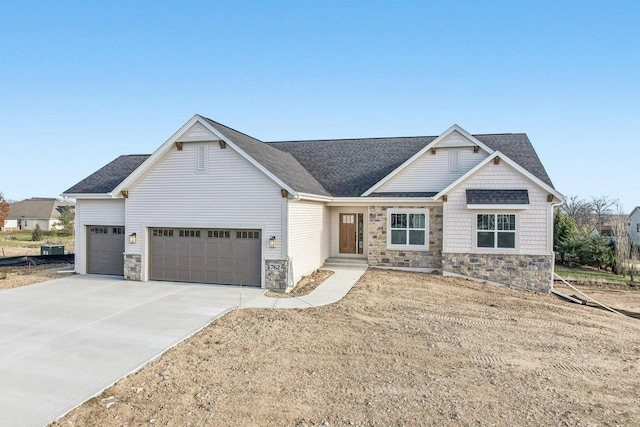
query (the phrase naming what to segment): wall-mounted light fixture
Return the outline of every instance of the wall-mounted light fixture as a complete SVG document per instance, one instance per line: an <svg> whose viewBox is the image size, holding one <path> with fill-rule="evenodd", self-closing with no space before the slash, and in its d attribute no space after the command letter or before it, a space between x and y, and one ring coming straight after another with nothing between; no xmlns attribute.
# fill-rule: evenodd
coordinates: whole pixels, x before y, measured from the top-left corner
<svg viewBox="0 0 640 427"><path fill-rule="evenodd" d="M133 233L129 235L129 243L133 245L134 244L136 244L137 238L137 237L136 233Z"/></svg>
<svg viewBox="0 0 640 427"><path fill-rule="evenodd" d="M276 248L276 236L271 236L269 240L269 247L273 249L274 248Z"/></svg>

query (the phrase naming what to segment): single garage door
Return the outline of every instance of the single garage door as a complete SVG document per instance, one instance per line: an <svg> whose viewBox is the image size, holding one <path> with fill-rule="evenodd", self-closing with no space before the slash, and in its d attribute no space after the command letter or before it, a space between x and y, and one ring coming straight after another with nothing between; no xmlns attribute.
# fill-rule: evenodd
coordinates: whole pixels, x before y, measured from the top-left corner
<svg viewBox="0 0 640 427"><path fill-rule="evenodd" d="M124 267L125 231L123 226L89 226L87 236L87 272L90 274L124 275Z"/></svg>
<svg viewBox="0 0 640 427"><path fill-rule="evenodd" d="M238 285L261 286L261 230L233 229L186 229L152 228L150 235L150 280L156 280Z"/></svg>

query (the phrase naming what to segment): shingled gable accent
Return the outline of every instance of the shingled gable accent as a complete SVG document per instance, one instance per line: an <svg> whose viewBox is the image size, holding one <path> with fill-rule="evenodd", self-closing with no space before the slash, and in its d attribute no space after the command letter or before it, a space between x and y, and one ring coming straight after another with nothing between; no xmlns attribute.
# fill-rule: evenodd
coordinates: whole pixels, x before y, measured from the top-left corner
<svg viewBox="0 0 640 427"><path fill-rule="evenodd" d="M290 154L279 151L256 139L248 136L211 120L196 114L170 138L152 154L142 167L137 169L109 193L117 198L121 190L125 190L145 172L154 165L169 151L173 148L175 142L180 140L185 134L197 124L215 136L215 140L219 139L223 141L271 179L279 186L294 195L301 191L308 193L326 196L330 195L322 187Z"/></svg>
<svg viewBox="0 0 640 427"><path fill-rule="evenodd" d="M564 201L564 196L558 192L552 187L512 160L500 151L495 151L477 165L447 187L434 196L434 200L437 200L448 193L488 164L493 162L493 158L499 158L518 172L552 195L559 201Z"/></svg>
<svg viewBox="0 0 640 427"><path fill-rule="evenodd" d="M434 149L450 135L456 132L460 134L472 144L481 148L490 154L494 151L489 147L467 132L458 125L454 124L435 139L419 151L366 191L361 196L369 196L402 171L408 167L418 159L429 152Z"/></svg>

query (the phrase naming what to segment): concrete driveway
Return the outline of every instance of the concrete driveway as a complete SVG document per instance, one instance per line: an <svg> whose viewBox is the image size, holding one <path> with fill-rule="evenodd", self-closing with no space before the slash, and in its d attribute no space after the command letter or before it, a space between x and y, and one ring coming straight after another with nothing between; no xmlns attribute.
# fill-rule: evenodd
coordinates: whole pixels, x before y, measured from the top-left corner
<svg viewBox="0 0 640 427"><path fill-rule="evenodd" d="M162 282L137 282L125 281L121 278L104 276L74 276L0 292L0 426L44 426L96 394L202 328L216 318L239 305L241 293L243 304L261 295L263 291L256 288Z"/></svg>

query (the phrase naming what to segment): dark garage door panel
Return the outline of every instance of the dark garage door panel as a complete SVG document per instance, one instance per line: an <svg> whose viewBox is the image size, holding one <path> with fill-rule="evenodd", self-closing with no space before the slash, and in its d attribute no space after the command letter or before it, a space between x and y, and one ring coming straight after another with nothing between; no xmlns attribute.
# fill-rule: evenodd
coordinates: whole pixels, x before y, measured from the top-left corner
<svg viewBox="0 0 640 427"><path fill-rule="evenodd" d="M87 229L87 273L91 274L124 275L124 260L125 238L124 227L120 226L89 226Z"/></svg>
<svg viewBox="0 0 640 427"><path fill-rule="evenodd" d="M150 280L178 281L202 283L229 284L255 286L261 286L261 252L262 242L260 230L232 229L152 229L150 240Z"/></svg>

